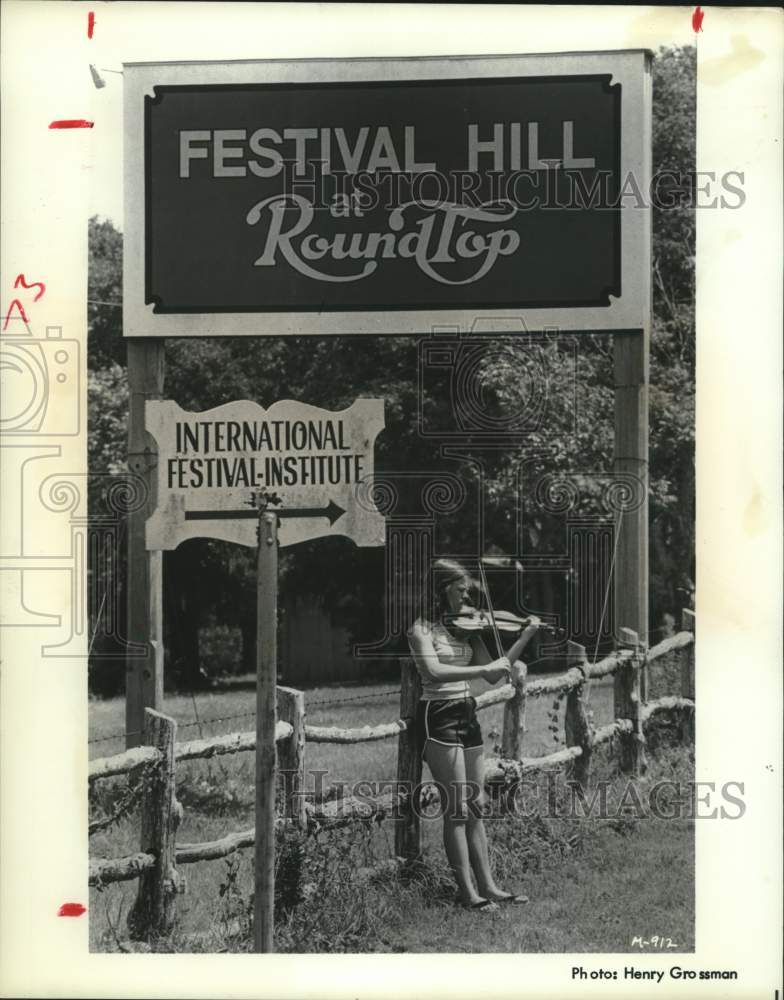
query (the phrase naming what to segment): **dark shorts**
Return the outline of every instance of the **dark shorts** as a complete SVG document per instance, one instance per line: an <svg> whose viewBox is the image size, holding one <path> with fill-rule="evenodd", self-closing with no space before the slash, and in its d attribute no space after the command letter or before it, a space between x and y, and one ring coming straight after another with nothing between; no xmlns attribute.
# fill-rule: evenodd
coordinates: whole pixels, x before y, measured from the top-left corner
<svg viewBox="0 0 784 1000"><path fill-rule="evenodd" d="M476 702L474 697L444 700L421 700L418 704L416 722L419 745L423 754L428 740L439 744L470 749L483 747L483 739L476 712Z"/></svg>

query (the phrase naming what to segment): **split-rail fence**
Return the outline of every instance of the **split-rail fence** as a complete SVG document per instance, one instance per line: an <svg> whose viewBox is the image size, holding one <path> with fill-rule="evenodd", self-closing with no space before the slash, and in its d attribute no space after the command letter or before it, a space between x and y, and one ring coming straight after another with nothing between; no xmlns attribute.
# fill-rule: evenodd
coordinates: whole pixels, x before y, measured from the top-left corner
<svg viewBox="0 0 784 1000"><path fill-rule="evenodd" d="M681 631L648 650L633 631L622 629L618 651L590 665L582 645L568 643L568 668L564 673L528 680L525 664L516 663L512 682L485 692L476 698L478 712L501 702L504 706L501 756L486 758L485 782L511 788L528 772L568 765L571 779L584 787L589 780L592 751L614 737L618 738L621 770L637 776L645 766L645 725L656 712L680 709L681 736L686 742L694 739L694 614L684 610ZM362 819L394 816L396 857L404 860L419 857L422 851L421 818L411 790L422 790L422 762L414 731L414 717L421 690L418 674L408 659L401 664L400 718L385 724L347 729L306 724L304 692L277 687L276 784L266 792L278 796L281 806L277 821L304 829L314 825L341 825ZM142 782L140 851L127 857L90 860L89 884L101 887L111 882L139 879L139 889L128 923L133 938L151 938L172 931L178 894L183 888L182 865L223 858L256 842L254 828L231 833L215 841L193 844L176 843L176 833L183 811L175 796L175 769L180 762L256 750L256 732L237 732L212 738L177 743L177 721L150 709L146 710L145 745L89 762L89 782L126 773L132 783ZM371 800L347 796L322 803L310 803L305 796L305 742L354 744L396 738L398 742L396 790ZM542 757L523 757L526 704L531 697L565 695L564 747ZM680 693L648 701L648 664L678 650L681 659ZM583 698L586 682L611 675L614 679L614 721L598 728L592 727Z"/></svg>

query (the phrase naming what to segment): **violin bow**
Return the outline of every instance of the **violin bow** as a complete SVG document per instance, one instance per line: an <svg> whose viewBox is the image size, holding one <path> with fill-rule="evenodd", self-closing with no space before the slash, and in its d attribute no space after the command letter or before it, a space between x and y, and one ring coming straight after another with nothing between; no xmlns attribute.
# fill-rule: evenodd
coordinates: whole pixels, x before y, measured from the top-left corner
<svg viewBox="0 0 784 1000"><path fill-rule="evenodd" d="M503 657L504 653L497 626L491 597L483 565L482 557L480 555L479 562L479 568L482 585L486 595L491 622L497 646L499 657Z"/></svg>

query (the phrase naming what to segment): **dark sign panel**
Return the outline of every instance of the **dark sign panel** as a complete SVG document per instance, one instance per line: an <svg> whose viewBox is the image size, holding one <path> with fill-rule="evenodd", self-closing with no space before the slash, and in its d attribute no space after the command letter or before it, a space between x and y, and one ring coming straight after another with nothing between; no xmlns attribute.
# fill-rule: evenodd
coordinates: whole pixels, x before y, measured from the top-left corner
<svg viewBox="0 0 784 1000"><path fill-rule="evenodd" d="M650 310L650 55L642 50L495 56L125 64L124 69L125 129L124 334L129 337L459 333L463 331L609 331L647 328Z"/></svg>
<svg viewBox="0 0 784 1000"><path fill-rule="evenodd" d="M157 313L316 312L402 309L604 307L622 291L620 118L623 86L600 74L551 77L427 80L367 83L159 86L145 100L145 300Z"/></svg>

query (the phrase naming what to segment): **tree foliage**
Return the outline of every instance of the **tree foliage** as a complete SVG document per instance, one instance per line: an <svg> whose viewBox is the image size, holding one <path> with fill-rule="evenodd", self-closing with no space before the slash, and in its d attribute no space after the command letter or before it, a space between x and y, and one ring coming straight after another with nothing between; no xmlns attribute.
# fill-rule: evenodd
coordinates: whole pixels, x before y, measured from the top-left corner
<svg viewBox="0 0 784 1000"><path fill-rule="evenodd" d="M88 315L88 364L91 370L96 371L115 364L125 365L125 350L122 337L122 236L109 220L102 220L96 216L89 220Z"/></svg>

